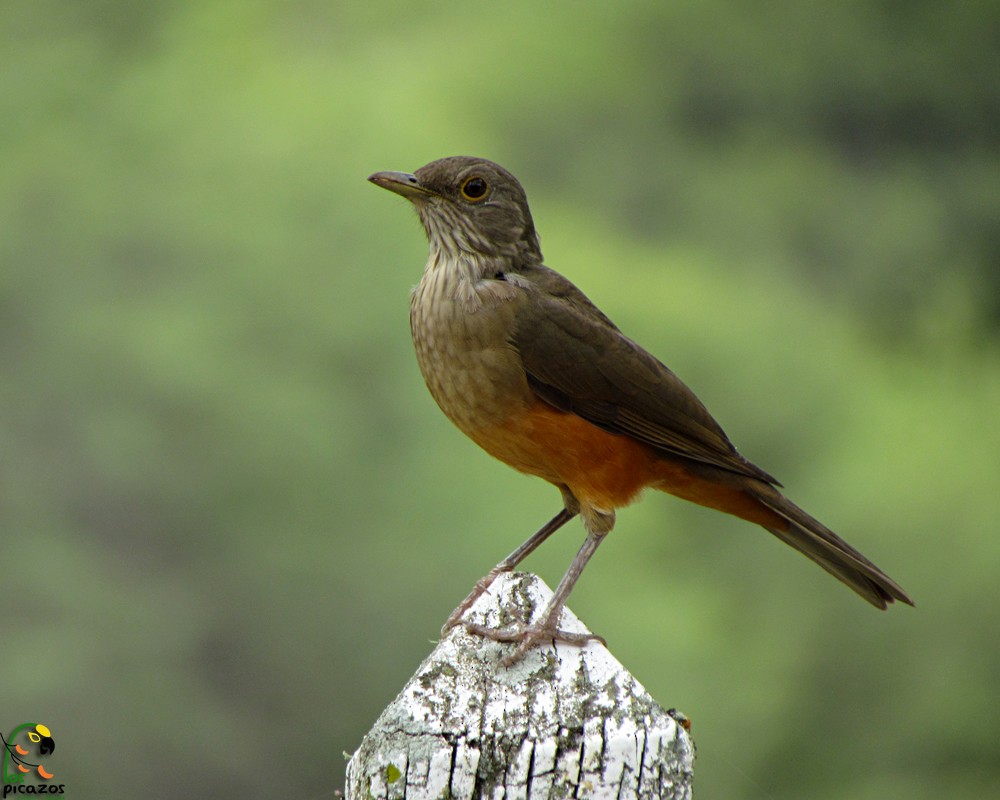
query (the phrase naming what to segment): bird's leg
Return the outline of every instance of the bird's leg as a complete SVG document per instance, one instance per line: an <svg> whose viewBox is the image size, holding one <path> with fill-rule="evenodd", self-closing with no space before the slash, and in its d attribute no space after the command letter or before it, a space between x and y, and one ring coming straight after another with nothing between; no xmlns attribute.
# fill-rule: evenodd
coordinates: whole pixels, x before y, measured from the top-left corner
<svg viewBox="0 0 1000 800"><path fill-rule="evenodd" d="M460 619L500 574L512 571L522 561L548 538L578 513L574 508L575 502L568 508L564 508L540 529L476 583L471 592L451 614L442 628L442 635L446 634L449 630L459 624Z"/></svg>
<svg viewBox="0 0 1000 800"><path fill-rule="evenodd" d="M464 623L467 630L471 633L502 642L518 642L517 649L503 660L506 666L510 666L521 660L532 646L543 641L561 641L581 646L592 639L605 643L604 639L598 635L567 632L559 629L558 624L562 610L571 591L586 565L606 535L607 531L600 532L591 530L556 589L552 598L544 610L539 621L528 625L520 625L510 629L494 629L471 623Z"/></svg>

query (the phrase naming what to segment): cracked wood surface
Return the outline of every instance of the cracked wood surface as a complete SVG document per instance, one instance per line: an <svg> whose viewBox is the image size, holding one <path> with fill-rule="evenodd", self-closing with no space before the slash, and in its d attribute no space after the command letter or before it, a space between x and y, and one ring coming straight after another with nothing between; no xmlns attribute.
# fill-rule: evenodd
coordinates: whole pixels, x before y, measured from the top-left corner
<svg viewBox="0 0 1000 800"><path fill-rule="evenodd" d="M549 798L662 798L691 799L695 745L679 720L663 709L598 641L579 647L560 643L532 649L521 662L507 669L501 659L512 647L473 636L459 626L442 639L394 701L383 712L348 763L346 799L436 800L441 799L541 800ZM513 623L512 613L527 619L544 607L552 592L537 576L517 573L500 577L466 614L467 620L494 627ZM563 612L562 627L569 631L588 632L568 609Z"/></svg>

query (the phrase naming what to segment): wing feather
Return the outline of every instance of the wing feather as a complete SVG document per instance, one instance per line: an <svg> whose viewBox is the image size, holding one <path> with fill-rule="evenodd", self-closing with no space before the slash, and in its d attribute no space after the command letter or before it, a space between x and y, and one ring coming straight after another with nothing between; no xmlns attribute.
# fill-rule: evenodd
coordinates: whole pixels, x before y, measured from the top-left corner
<svg viewBox="0 0 1000 800"><path fill-rule="evenodd" d="M569 281L546 267L535 267L517 275L517 283L528 293L517 314L511 342L520 355L532 389L541 399L562 410L573 413L610 432L630 436L666 453L686 457L778 485L775 479L741 456L700 400L670 369L626 336Z"/></svg>

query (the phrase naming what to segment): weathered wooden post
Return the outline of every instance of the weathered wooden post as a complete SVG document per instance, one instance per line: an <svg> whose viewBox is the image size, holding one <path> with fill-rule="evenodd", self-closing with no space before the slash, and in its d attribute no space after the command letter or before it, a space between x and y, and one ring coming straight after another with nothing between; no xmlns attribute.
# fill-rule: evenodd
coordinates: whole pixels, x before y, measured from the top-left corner
<svg viewBox="0 0 1000 800"><path fill-rule="evenodd" d="M457 627L440 642L395 700L383 712L348 763L346 800L517 799L592 798L691 799L695 748L680 715L665 711L598 641L582 647L560 644L532 649L521 662L509 668L501 661L514 645L503 645L471 635ZM535 575L516 573L500 577L468 612L466 619L488 626L510 625L513 613L525 620L544 607L552 591ZM561 625L569 631L588 632L567 608Z"/></svg>

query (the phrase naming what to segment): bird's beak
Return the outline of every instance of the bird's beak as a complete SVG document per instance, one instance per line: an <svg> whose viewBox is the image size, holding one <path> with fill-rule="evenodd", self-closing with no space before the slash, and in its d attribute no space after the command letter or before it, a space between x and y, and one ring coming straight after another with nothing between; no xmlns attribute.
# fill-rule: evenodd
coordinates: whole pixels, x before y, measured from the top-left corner
<svg viewBox="0 0 1000 800"><path fill-rule="evenodd" d="M435 194L423 186L415 175L401 172L384 171L375 173L369 176L368 180L378 186L400 195L412 201L422 199Z"/></svg>

